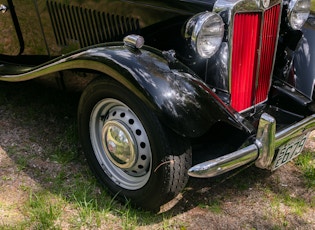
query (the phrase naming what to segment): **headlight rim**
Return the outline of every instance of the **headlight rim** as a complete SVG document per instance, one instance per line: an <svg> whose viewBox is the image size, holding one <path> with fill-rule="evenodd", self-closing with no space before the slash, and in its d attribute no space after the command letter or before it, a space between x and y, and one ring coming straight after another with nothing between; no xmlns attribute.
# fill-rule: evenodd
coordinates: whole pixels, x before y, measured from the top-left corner
<svg viewBox="0 0 315 230"><path fill-rule="evenodd" d="M288 11L287 15L288 19L288 25L294 30L299 30L303 27L306 22L308 17L309 17L310 12L310 8L309 6L308 12L303 12L307 14L307 17L304 18L302 23L301 24L297 26L296 24L292 23L292 21L295 13L296 14L303 13L301 10L300 12L296 11L296 10L298 2L304 1L308 1L310 7L310 0L291 0L289 3L288 7Z"/></svg>
<svg viewBox="0 0 315 230"><path fill-rule="evenodd" d="M209 58L213 56L219 49L222 43L224 36L224 23L222 17L218 14L214 12L209 11L205 11L207 12L200 13L194 16L190 21L194 21L194 27L192 30L190 24L189 28L186 28L186 32L189 31L189 33L191 40L191 45L192 47L199 56L203 58ZM204 55L204 52L201 52L198 43L200 36L205 25L208 23L211 18L214 19L220 20L217 22L220 28L218 29L219 33L218 34L214 34L213 33L214 37L219 37L220 42L219 40L220 45L216 46L213 50L212 52L207 55ZM197 16L197 21L196 19ZM187 32L186 35L187 37Z"/></svg>

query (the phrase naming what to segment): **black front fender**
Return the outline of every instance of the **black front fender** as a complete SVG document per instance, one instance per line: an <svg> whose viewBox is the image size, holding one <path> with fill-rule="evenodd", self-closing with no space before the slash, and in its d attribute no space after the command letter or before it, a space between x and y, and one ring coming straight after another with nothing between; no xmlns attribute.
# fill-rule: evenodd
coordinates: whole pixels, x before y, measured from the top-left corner
<svg viewBox="0 0 315 230"><path fill-rule="evenodd" d="M107 46L91 47L55 60L19 75L8 75L0 77L0 80L15 81L25 80L53 72L71 69L88 69L100 72L115 79L133 92L146 103L149 107L155 111L161 121L173 130L181 135L191 137L196 137L203 134L215 123L219 121L225 121L241 129L246 129L240 120L232 110L228 107L193 73L185 66L175 60L170 64L160 51L147 47L140 50L134 50L121 45Z"/></svg>

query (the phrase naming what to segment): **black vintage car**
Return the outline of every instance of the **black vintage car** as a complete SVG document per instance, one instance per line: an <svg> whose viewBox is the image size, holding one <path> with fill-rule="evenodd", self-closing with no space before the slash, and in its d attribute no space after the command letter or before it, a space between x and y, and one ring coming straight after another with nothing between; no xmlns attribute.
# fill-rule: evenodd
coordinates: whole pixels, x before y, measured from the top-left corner
<svg viewBox="0 0 315 230"><path fill-rule="evenodd" d="M301 29L309 15L310 0L96 0L8 0L1 5L0 80L14 82L25 81L45 76L56 77L60 85L67 85L70 78L74 78L83 88L78 110L79 135L87 160L98 179L117 197L130 199L132 203L145 209L155 210L178 194L186 186L189 176L203 178L212 177L251 163L262 169L274 170L289 161L301 152L309 133L315 126L315 108L311 97L305 95L292 84L293 53L303 35Z"/></svg>

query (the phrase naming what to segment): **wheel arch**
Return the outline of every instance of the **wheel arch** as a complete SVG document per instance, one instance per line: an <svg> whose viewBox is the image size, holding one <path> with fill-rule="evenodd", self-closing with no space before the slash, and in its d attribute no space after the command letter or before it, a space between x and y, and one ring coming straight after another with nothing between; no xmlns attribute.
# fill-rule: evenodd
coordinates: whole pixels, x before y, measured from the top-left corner
<svg viewBox="0 0 315 230"><path fill-rule="evenodd" d="M48 74L61 71L78 69L86 71L92 71L114 79L126 87L147 104L157 115L164 124L180 135L188 137L195 137L200 136L206 132L210 127L218 121L225 121L240 129L244 129L244 126L231 109L225 105L189 68L179 62L174 58L164 54L160 51L150 47L144 47L141 49L134 49L124 46L120 42L107 45L100 45L83 49L58 58L46 63L16 75L10 74L0 76L0 80L11 81L21 81L33 79Z"/></svg>
<svg viewBox="0 0 315 230"><path fill-rule="evenodd" d="M189 68L175 60L170 60L160 51L150 47L145 47L140 50L137 50L123 46L115 46L113 47L103 47L90 56L84 61L93 61L89 64L89 68L96 70L105 77L110 77L126 87L140 98L149 107L155 112L162 123L179 135L186 137L195 137L200 136L207 132L211 126L220 121L224 121L233 125L241 129L245 129L242 123L234 116L233 111L220 100Z"/></svg>

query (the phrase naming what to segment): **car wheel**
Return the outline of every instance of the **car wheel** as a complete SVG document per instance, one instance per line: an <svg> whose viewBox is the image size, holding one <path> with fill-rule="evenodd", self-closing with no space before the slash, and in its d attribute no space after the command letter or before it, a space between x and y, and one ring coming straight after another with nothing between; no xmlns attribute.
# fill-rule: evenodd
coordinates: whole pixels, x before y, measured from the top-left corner
<svg viewBox="0 0 315 230"><path fill-rule="evenodd" d="M146 106L142 100L129 90L114 80L103 78L98 78L88 85L81 97L78 110L79 135L88 162L92 170L103 184L107 187L112 194L124 200L129 200L138 207L156 211L163 204L175 197L184 187L188 180L187 172L191 164L191 148L189 142L162 125L153 111Z"/></svg>

